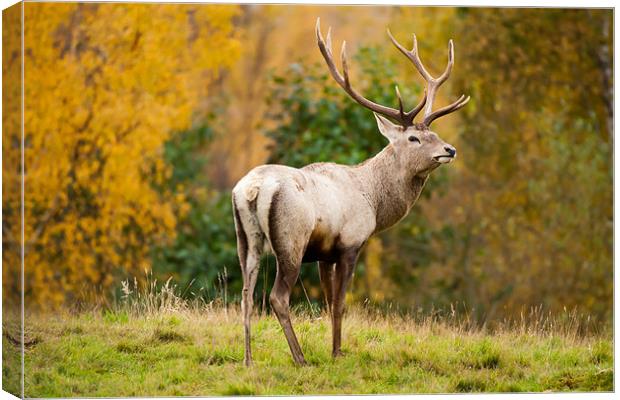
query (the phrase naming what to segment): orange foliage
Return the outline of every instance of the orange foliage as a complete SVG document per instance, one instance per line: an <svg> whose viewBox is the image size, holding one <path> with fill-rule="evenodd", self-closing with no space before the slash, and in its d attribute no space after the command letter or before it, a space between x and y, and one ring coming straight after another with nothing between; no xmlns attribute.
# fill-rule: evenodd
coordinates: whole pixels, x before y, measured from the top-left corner
<svg viewBox="0 0 620 400"><path fill-rule="evenodd" d="M220 68L231 66L239 53L239 42L233 35L232 19L239 10L233 6L117 4L29 3L25 5L25 167L25 252L26 295L29 302L42 306L55 306L80 297L94 287L103 290L115 281L114 273L120 271L135 273L147 260L150 244L174 237L177 209L184 205L184 197L154 189L171 173L162 158L162 145L174 132L190 127L197 101L206 95L208 84L217 78ZM4 204L13 211L19 202L19 193L5 193ZM13 227L19 223L18 213L5 214L6 226ZM4 279L5 291L15 286L15 281ZM9 125L16 122L4 120Z"/></svg>

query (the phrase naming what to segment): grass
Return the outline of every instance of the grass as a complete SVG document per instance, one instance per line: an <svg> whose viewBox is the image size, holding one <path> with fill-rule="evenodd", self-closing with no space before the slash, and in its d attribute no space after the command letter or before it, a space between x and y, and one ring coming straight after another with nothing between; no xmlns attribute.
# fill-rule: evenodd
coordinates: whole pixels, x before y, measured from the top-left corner
<svg viewBox="0 0 620 400"><path fill-rule="evenodd" d="M26 333L32 344L25 349L25 393L27 397L165 396L340 394L584 391L613 391L613 347L610 333L579 335L573 325L544 324L524 322L489 331L472 327L453 317L441 318L402 316L375 311L364 307L351 307L344 320L344 357L333 360L331 356L331 330L328 315L298 309L294 314L293 322L309 366L295 367L279 324L273 316L254 317L253 326L253 348L255 364L250 369L243 366L243 330L238 307L225 307L212 304L192 305L173 299L145 302L133 294L134 298L111 310L28 316ZM18 347L3 336L4 376L5 390L19 383L10 380L11 376L19 377Z"/></svg>

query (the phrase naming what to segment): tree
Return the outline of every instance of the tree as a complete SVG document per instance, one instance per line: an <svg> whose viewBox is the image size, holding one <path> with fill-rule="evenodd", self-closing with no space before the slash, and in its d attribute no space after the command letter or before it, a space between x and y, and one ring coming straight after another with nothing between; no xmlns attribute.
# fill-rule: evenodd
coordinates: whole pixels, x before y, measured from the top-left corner
<svg viewBox="0 0 620 400"><path fill-rule="evenodd" d="M21 110L22 102L21 89L22 85L21 74L21 34L22 30L21 17L21 4L17 4L3 11L2 15L3 21L3 73L2 105L3 109L2 120L3 133L2 138L2 190L3 202L2 209L3 213L2 222L3 243L2 256L2 274L4 285L3 308L5 316L18 316L21 309L20 299L21 279L21 226L20 221L21 175Z"/></svg>
<svg viewBox="0 0 620 400"><path fill-rule="evenodd" d="M611 151L609 90L611 85L608 68L611 63L611 36L608 32L612 15L609 10L509 9L461 9L454 21L460 48L468 49L459 61L460 74L455 84L461 92L472 94L472 102L461 114L459 149L464 166L447 195L435 201L443 219L428 209L430 221L451 221L441 225L448 234L439 242L452 257L439 260L434 267L436 275L425 280L428 286L438 285L448 295L446 300L462 299L477 311L479 317L491 320L517 314L522 308L541 305L553 311L576 307L603 320L610 315L612 294L612 210Z"/></svg>
<svg viewBox="0 0 620 400"><path fill-rule="evenodd" d="M46 307L58 305L91 295L95 289L106 290L120 273L136 273L148 263L149 245L174 238L177 214L184 208L185 199L170 192L158 192L151 182L162 183L171 173L163 159L163 145L172 132L189 128L198 101L221 69L231 65L238 55L239 45L233 34L232 18L238 13L235 6L159 5L61 3L30 3L25 5L25 142L26 187L25 204L25 264L27 305ZM4 200L5 232L12 232L18 221L19 193L10 193ZM16 282L4 280L6 294ZM7 242L16 242L18 238L8 237Z"/></svg>
<svg viewBox="0 0 620 400"><path fill-rule="evenodd" d="M450 167L437 170L409 217L395 227L371 240L362 256L352 285L354 296L409 307L448 309L454 303L464 304L478 320L490 322L517 316L525 308L542 305L552 312L574 307L604 321L611 313L612 284L611 83L611 11L605 10L408 8L338 8L320 9L323 24L336 26L334 40L351 39L350 45L374 45L359 50L351 72L352 81L371 99L396 106L393 89L396 80L410 106L420 95L417 72L379 33L386 24L404 45L411 31L417 32L422 56L432 72L438 73L444 65L448 38L455 40L456 60L451 79L443 86L436 104L443 106L465 92L473 98L461 112L437 122L432 129L458 148L458 158ZM217 94L226 111L208 126L218 133L201 154L208 154L210 175L205 197L195 203L196 211L208 224L191 217L187 247L202 255L193 264L178 260L168 263L171 272L177 262L188 270L199 271L201 261L207 267L198 276L205 277L228 266L231 288L238 284L238 266L227 251L235 246L226 196L233 181L268 155L268 161L299 167L319 160L354 164L378 152L385 143L377 132L371 113L354 104L328 76L324 64L312 65L320 56L311 38L314 19L308 21L308 7L279 8L254 7L240 20L246 55L218 85ZM301 278L310 298L321 299L315 265L302 269ZM269 67L279 67L293 59L303 60L266 78ZM264 263L268 287L274 275L274 261ZM306 299L300 285L294 296ZM219 239L231 241L225 246L214 243ZM184 187L201 186L200 179ZM259 278L258 294L266 279ZM197 244L196 237L211 238ZM259 77L249 83L247 76ZM262 144L271 143L266 152Z"/></svg>
<svg viewBox="0 0 620 400"><path fill-rule="evenodd" d="M230 279L231 290L237 293L241 290L241 276L237 258L235 229L232 220L232 208L230 191L216 191L204 172L206 165L213 161L204 156L212 142L216 132L208 125L191 129L174 136L165 143L164 158L171 169L171 174L160 189L163 193L168 192L181 193L187 200L185 204L187 209L177 221L176 236L173 242L153 247L153 271L165 280L171 275L187 294L201 295L208 298L217 295L216 290L222 278ZM201 288L205 293L198 293Z"/></svg>

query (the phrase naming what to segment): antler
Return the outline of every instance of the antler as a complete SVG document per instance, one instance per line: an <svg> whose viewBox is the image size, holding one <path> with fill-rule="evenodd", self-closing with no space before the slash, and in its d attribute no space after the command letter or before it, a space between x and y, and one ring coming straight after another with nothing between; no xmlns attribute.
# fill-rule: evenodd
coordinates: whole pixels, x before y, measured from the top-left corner
<svg viewBox="0 0 620 400"><path fill-rule="evenodd" d="M438 78L434 78L426 69L420 60L417 45L417 37L413 34L413 49L410 51L404 48L392 35L388 28L387 32L392 42L408 59L412 61L416 68L427 82L427 95L428 99L425 110L423 124L428 127L434 120L442 116L456 111L464 106L470 99L471 97L462 95L457 101L447 106L433 112L432 109L435 97L438 89L448 78L454 64L454 48L452 39L449 43L448 63L445 70Z"/></svg>
<svg viewBox="0 0 620 400"><path fill-rule="evenodd" d="M331 29L329 27L325 43L320 31L320 18L317 18L316 29L316 35L319 48L326 62L332 76L339 85L357 102L361 105L373 111L398 121L404 127L412 126L415 117L424 106L427 98L426 90L420 103L410 111L405 112L401 95L396 85L395 89L399 104L399 109L390 108L376 103L367 99L360 94L352 87L350 83L346 58L346 41L343 41L341 52L341 59L343 71L342 76L334 63L331 47Z"/></svg>

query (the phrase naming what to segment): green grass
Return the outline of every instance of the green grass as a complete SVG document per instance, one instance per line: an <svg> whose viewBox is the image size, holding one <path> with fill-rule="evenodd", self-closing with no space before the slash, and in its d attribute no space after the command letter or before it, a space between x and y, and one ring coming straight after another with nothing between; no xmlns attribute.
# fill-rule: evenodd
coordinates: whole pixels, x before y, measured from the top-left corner
<svg viewBox="0 0 620 400"><path fill-rule="evenodd" d="M531 330L524 327L499 330L493 333L469 328L448 321L416 320L407 317L385 316L360 308L352 308L345 317L343 336L344 357L334 360L331 356L331 330L327 315L313 317L303 312L296 313L293 322L309 365L302 368L293 365L287 344L278 322L273 316L255 317L253 324L253 348L255 363L250 369L243 366L243 331L239 310L214 307L152 310L140 314L136 309L49 316L32 315L27 318L27 336L39 340L25 351L25 393L27 397L225 395L331 394L577 391L613 391L613 357L611 334L593 335L583 338L573 334ZM5 386L10 387L11 372L18 371L19 358L10 352L16 346L3 337Z"/></svg>

